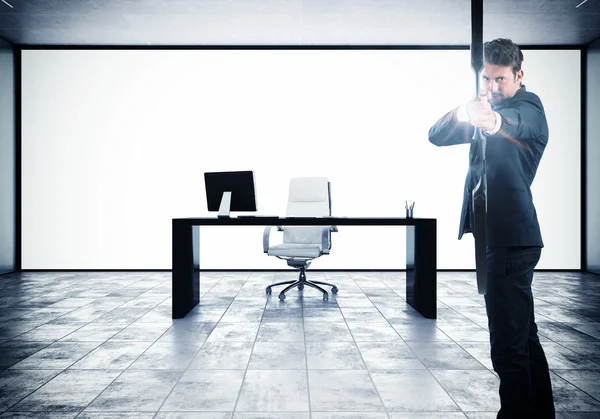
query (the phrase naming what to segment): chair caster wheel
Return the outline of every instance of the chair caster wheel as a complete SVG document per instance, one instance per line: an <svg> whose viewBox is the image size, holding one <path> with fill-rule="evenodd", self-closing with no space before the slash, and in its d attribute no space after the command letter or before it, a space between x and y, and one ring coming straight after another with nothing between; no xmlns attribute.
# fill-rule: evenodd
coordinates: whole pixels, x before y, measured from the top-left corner
<svg viewBox="0 0 600 419"><path fill-rule="evenodd" d="M285 294L281 293L280 295L279 293L279 297L280 301L284 301L286 297Z"/></svg>
<svg viewBox="0 0 600 419"><path fill-rule="evenodd" d="M338 288L334 286L333 288L332 286L332 291L330 291L334 294L337 294L338 292Z"/></svg>
<svg viewBox="0 0 600 419"><path fill-rule="evenodd" d="M304 288L304 286L305 285L302 284L298 285L298 289L301 290L305 289Z"/></svg>
<svg viewBox="0 0 600 419"><path fill-rule="evenodd" d="M324 301L328 301L328 294L326 293L324 294L323 295L323 299Z"/></svg>
<svg viewBox="0 0 600 419"><path fill-rule="evenodd" d="M267 295L271 295L272 292L271 287L267 287L266 289L266 293Z"/></svg>

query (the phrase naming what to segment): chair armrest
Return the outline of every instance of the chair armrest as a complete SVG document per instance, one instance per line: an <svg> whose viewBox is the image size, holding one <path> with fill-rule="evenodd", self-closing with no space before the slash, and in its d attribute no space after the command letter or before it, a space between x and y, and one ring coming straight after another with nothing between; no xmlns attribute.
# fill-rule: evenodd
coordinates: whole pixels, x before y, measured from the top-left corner
<svg viewBox="0 0 600 419"><path fill-rule="evenodd" d="M330 252L331 245L330 238L330 234L332 226L322 227L322 234L321 249L324 254L329 254Z"/></svg>
<svg viewBox="0 0 600 419"><path fill-rule="evenodd" d="M263 251L264 253L268 253L269 248L270 234L270 230L275 226L266 226L263 232ZM277 231L284 231L284 227L282 226L277 226Z"/></svg>

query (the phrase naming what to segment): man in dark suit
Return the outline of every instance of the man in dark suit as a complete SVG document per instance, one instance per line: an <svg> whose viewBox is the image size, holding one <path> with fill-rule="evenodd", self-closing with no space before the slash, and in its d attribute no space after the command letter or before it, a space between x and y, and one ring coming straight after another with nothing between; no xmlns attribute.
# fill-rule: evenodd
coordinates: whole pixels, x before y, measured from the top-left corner
<svg viewBox="0 0 600 419"><path fill-rule="evenodd" d="M523 55L519 47L508 39L497 39L484 44L483 95L452 110L437 121L429 131L429 141L438 146L471 144L470 155L471 161L477 158L479 145L472 141L475 127L481 128L486 138L487 202L487 291L485 299L490 335L492 363L500 378L499 390L501 405L497 418L555 418L551 383L547 361L539 340L534 315L534 305L531 287L535 267L540 259L543 243L530 188L548 140L548 127L543 106L539 97L526 89L522 82L524 73L521 67ZM481 174L469 171L466 178L462 211L458 238L473 231L472 192Z"/></svg>

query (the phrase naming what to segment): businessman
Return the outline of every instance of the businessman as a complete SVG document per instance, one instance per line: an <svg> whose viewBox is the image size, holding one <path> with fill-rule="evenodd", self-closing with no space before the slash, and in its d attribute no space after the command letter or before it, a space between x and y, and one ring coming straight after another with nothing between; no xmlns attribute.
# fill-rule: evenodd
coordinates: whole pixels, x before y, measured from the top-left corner
<svg viewBox="0 0 600 419"><path fill-rule="evenodd" d="M492 364L500 379L499 391L501 406L496 418L555 418L554 404L547 360L539 340L534 315L534 303L531 286L535 267L540 259L543 242L530 188L547 143L549 134L544 108L539 97L523 86L522 53L519 47L509 39L497 39L484 44L484 63L481 96L452 110L440 118L429 130L429 141L438 147L471 143L470 154L471 161L477 158L476 147L472 140L475 127L481 128L486 138L487 202L487 290L485 300L490 336ZM472 191L482 174L469 171L466 178L458 239L473 231Z"/></svg>

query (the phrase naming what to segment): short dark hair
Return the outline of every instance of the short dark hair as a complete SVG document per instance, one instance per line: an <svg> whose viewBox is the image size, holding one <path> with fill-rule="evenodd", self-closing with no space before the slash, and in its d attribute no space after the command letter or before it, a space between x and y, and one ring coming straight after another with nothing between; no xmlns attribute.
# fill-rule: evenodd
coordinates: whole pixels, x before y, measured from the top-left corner
<svg viewBox="0 0 600 419"><path fill-rule="evenodd" d="M484 43L484 60L489 64L501 66L511 66L514 76L519 69L520 71L523 60L523 55L520 47L509 39L500 38Z"/></svg>

